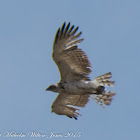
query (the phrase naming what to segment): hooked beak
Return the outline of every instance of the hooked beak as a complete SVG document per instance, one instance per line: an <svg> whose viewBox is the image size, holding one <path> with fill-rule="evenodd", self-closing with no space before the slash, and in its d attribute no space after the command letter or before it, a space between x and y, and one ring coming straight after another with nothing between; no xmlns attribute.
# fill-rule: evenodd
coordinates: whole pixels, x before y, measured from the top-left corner
<svg viewBox="0 0 140 140"><path fill-rule="evenodd" d="M48 89L47 87L45 91L49 91L49 87Z"/></svg>

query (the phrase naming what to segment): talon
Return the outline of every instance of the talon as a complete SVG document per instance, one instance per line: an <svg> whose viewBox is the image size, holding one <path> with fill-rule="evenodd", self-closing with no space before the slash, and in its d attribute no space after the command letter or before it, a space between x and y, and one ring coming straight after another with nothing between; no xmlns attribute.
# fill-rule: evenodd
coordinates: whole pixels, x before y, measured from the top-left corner
<svg viewBox="0 0 140 140"><path fill-rule="evenodd" d="M102 94L105 88L104 86L100 86L95 90L97 90L97 94Z"/></svg>

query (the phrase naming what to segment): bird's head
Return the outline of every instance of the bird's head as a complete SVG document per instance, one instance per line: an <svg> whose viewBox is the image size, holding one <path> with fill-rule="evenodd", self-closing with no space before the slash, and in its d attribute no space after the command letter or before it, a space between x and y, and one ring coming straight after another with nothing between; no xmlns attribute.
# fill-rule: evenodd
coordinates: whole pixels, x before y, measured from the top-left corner
<svg viewBox="0 0 140 140"><path fill-rule="evenodd" d="M47 89L46 87L46 91L58 92L58 86L56 85L50 85Z"/></svg>

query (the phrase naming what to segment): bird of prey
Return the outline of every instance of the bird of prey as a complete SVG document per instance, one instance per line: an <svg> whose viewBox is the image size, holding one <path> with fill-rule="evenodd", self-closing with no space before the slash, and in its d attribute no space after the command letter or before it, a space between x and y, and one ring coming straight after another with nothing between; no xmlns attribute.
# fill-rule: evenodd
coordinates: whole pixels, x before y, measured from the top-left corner
<svg viewBox="0 0 140 140"><path fill-rule="evenodd" d="M45 90L59 93L57 97L53 103L51 107L53 112L59 115L65 115L70 118L73 118L77 120L77 117L81 115L78 113L79 107L85 107L85 106L88 102L90 98L94 99L97 103L103 107L105 107L102 105L110 105L114 95L115 95L115 92L110 91L106 91L105 87L112 86L114 86L115 81L111 81L112 74L109 72L100 76L96 77L94 80L90 80L89 75L91 72L91 65L86 54L78 47L78 44L84 40L78 38L81 36L82 32L76 33L78 29L79 28L72 25L71 27L70 22L66 25L65 21L60 29L58 29L54 40L52 57L58 67L59 71L60 71L61 79L59 83L51 85Z"/></svg>

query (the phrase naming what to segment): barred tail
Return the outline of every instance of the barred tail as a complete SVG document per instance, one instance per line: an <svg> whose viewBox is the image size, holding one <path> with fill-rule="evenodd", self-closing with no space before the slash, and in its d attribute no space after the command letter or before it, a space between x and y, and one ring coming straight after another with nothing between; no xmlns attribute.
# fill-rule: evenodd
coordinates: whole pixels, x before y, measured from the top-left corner
<svg viewBox="0 0 140 140"><path fill-rule="evenodd" d="M102 75L95 78L96 79L92 82L94 82L99 85L102 86L108 86L106 87L110 86L114 86L115 82L113 81L111 81L112 74L110 73L112 72L108 72L108 73Z"/></svg>
<svg viewBox="0 0 140 140"><path fill-rule="evenodd" d="M115 95L115 92L111 91L109 91L103 90L101 94L96 95L94 94L90 96L96 101L94 102L96 102L104 108L103 104L106 105L110 105L114 95ZM105 74L97 77L96 76L95 80L92 82L98 86L97 89L103 86L104 87L114 86L116 84L114 83L116 82L112 81L111 80L112 75L111 72L109 72Z"/></svg>
<svg viewBox="0 0 140 140"><path fill-rule="evenodd" d="M93 94L93 95L91 95L91 98L94 100L95 100L96 103L97 103L104 108L104 105L110 105L114 95L115 95L115 92L112 91L105 91L102 94L99 95L95 95ZM105 104L103 105L103 104Z"/></svg>

